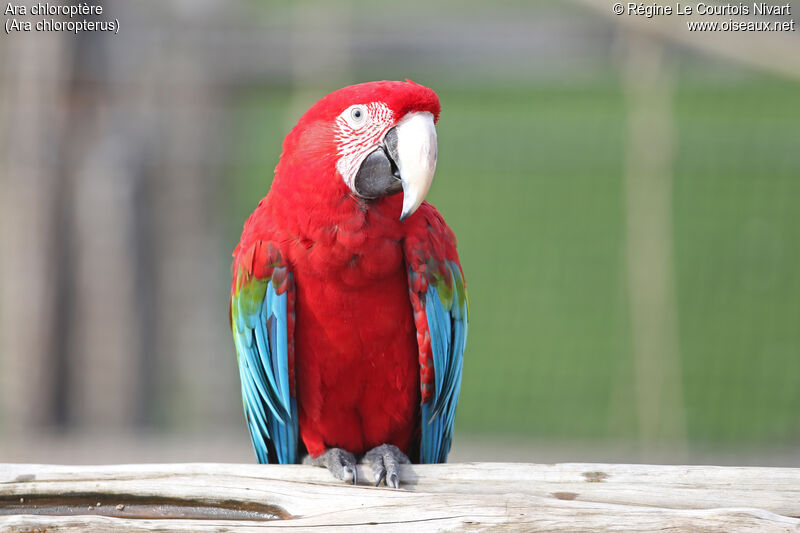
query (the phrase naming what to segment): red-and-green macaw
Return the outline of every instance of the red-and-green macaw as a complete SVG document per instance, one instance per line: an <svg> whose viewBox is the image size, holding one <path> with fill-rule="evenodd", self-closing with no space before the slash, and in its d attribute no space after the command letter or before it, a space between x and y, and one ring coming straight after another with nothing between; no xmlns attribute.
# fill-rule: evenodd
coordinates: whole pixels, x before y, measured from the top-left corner
<svg viewBox="0 0 800 533"><path fill-rule="evenodd" d="M454 235L435 208L424 200L433 179L437 157L436 129L441 106L433 90L407 80L374 82L346 87L324 97L306 112L285 139L271 188L246 222L234 255L230 316L237 354L246 418L259 462L306 463L326 467L339 479L357 483L357 461L370 464L377 482L397 487L399 462L445 463L450 448L467 334L467 296Z"/></svg>

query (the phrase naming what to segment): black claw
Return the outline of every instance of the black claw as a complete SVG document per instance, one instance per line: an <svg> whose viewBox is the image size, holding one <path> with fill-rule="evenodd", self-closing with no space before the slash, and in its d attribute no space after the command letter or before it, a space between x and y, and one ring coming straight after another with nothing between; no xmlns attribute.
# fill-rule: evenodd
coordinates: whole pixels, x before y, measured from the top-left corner
<svg viewBox="0 0 800 533"><path fill-rule="evenodd" d="M386 471L382 469L379 477L375 485L377 488L383 482L386 476Z"/></svg>

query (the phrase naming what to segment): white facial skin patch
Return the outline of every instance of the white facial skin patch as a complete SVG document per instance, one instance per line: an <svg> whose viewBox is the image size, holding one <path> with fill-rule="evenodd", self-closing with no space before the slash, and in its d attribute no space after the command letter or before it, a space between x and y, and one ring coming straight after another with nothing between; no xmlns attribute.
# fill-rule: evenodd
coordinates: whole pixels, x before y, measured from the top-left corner
<svg viewBox="0 0 800 533"><path fill-rule="evenodd" d="M335 137L339 158L335 166L350 190L354 190L354 181L359 168L367 156L378 147L387 131L394 125L395 119L394 114L385 104L378 102L363 104L357 104L349 107L336 118L335 125L336 130Z"/></svg>

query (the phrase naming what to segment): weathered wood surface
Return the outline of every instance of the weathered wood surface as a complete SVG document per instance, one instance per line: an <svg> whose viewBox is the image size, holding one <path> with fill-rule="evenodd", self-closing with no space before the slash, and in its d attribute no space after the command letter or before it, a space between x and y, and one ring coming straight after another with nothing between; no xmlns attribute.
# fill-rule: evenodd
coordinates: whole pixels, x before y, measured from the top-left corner
<svg viewBox="0 0 800 533"><path fill-rule="evenodd" d="M443 465L415 465L402 468L402 490L370 487L371 472L365 467L358 474L363 483L354 487L333 481L325 470L310 467L213 464L113 465L108 466L0 465L0 530L4 532L153 531L171 532L184 531L222 532L259 531L272 528L295 531L336 529L351 531L439 531L654 531L800 531L800 469L743 467L562 464L467 463Z"/></svg>

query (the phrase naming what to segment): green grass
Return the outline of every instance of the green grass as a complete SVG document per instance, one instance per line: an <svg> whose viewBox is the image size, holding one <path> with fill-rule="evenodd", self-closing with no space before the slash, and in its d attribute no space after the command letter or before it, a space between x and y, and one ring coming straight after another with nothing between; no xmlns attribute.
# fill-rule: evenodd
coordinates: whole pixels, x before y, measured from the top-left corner
<svg viewBox="0 0 800 533"><path fill-rule="evenodd" d="M625 264L623 172L626 131L626 106L621 88L610 81L568 86L520 86L509 89L436 86L444 109L439 126L439 164L430 198L457 234L471 301L470 335L457 426L461 432L514 434L558 440L633 439L637 434ZM689 441L693 442L790 444L800 437L800 214L797 204L800 193L800 108L796 104L798 86L768 79L713 86L680 82L674 104L677 132L673 200L674 247L681 361ZM243 220L266 190L288 126L285 119L286 90L267 90L244 97L238 119L236 172L231 177L231 242L235 242Z"/></svg>

